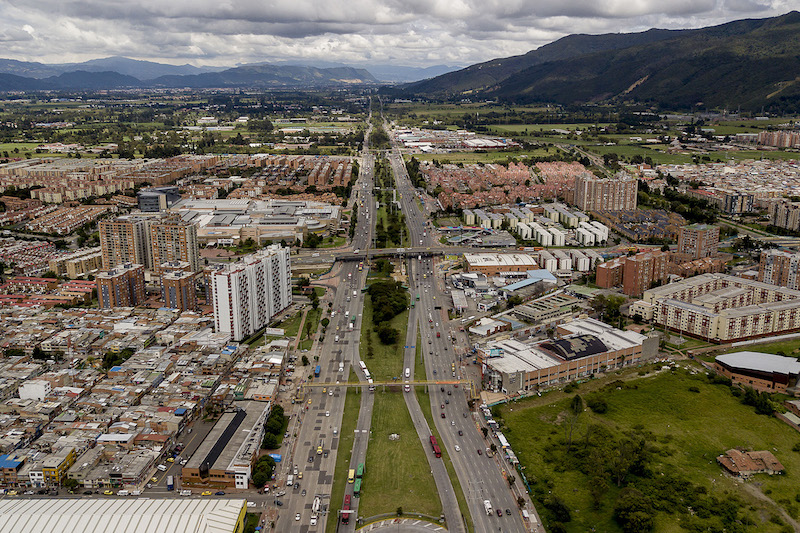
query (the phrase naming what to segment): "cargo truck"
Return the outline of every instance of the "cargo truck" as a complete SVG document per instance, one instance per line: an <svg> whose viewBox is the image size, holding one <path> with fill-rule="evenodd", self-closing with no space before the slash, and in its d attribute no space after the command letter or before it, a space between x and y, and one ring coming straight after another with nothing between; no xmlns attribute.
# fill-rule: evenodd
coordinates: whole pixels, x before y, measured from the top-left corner
<svg viewBox="0 0 800 533"><path fill-rule="evenodd" d="M489 500L484 500L484 504L485 510L487 515L491 515L493 514L493 510L491 504Z"/></svg>
<svg viewBox="0 0 800 533"><path fill-rule="evenodd" d="M167 476L167 482L166 487L167 485L167 490L170 491L174 490L174 478L172 475L168 475L170 476Z"/></svg>

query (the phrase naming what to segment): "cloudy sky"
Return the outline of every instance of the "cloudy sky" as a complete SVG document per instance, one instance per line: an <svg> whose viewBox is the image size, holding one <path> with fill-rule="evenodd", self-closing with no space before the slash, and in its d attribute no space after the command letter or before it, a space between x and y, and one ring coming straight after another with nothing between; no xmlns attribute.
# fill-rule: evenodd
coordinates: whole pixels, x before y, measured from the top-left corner
<svg viewBox="0 0 800 533"><path fill-rule="evenodd" d="M70 62L117 55L177 64L232 66L242 63L298 59L335 61L352 64L383 63L414 66L463 65L525 52L572 33L636 32L653 27L676 29L707 26L743 18L764 18L800 9L800 0L134 0L0 0L0 57L41 62Z"/></svg>

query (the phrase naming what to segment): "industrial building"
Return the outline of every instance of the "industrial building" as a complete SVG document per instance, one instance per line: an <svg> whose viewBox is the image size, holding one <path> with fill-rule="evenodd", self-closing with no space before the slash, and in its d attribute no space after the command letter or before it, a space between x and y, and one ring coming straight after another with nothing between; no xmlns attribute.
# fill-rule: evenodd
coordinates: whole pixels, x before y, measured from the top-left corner
<svg viewBox="0 0 800 533"><path fill-rule="evenodd" d="M715 358L715 369L721 374L731 379L734 383L760 391L773 393L774 392L787 393L798 395L797 385L798 375L800 375L800 363L796 358L757 352L744 351L720 355Z"/></svg>
<svg viewBox="0 0 800 533"><path fill-rule="evenodd" d="M246 500L239 498L164 498L152 499L141 497L137 498L92 499L60 498L7 498L0 500L0 533L19 533L24 531L61 532L124 533L162 533L170 531L185 533L243 533L247 507Z"/></svg>
<svg viewBox="0 0 800 533"><path fill-rule="evenodd" d="M258 457L265 431L264 427L271 409L271 403L266 404L256 401L235 402L236 409L223 414L186 464L182 469L183 485L202 484L210 484L215 487L226 487L240 489L248 489L252 473L252 466Z"/></svg>
<svg viewBox="0 0 800 533"><path fill-rule="evenodd" d="M489 342L477 348L478 360L481 367L483 384L486 389L511 395L554 386L586 377L592 374L631 365L655 357L658 352L658 338L645 336L631 331L623 331L593 319L588 318L557 325L558 338L528 343L513 339Z"/></svg>
<svg viewBox="0 0 800 533"><path fill-rule="evenodd" d="M524 276L526 271L536 269L537 265L536 261L531 255L520 253L499 254L487 253L465 253L464 257L467 272L477 272L482 273L488 276L501 275Z"/></svg>

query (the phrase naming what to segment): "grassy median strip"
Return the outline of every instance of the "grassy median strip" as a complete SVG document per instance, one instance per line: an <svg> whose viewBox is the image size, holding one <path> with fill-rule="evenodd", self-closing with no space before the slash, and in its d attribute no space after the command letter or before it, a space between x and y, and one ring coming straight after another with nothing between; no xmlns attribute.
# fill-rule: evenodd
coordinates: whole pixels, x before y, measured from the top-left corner
<svg viewBox="0 0 800 533"><path fill-rule="evenodd" d="M444 463L456 495L461 515L464 517L468 533L474 532L474 526L462 488L446 449L437 430L433 420L429 393L418 387L416 391L418 401L422 411L430 428L440 445L442 453L442 459Z"/></svg>
<svg viewBox="0 0 800 533"><path fill-rule="evenodd" d="M347 388L342 423L339 433L339 439L335 469L327 522L327 531L336 531L336 524L339 517L338 512L342 507L347 481L347 472L349 467L354 439L354 432L356 428L360 410L361 395L356 388ZM355 380L355 373L351 370L350 381Z"/></svg>
<svg viewBox="0 0 800 533"><path fill-rule="evenodd" d="M368 448L362 492L359 507L359 515L365 518L385 513L394 513L401 507L404 513L417 512L436 517L440 516L442 507L433 477L427 465L426 451L421 444L401 392L376 392L372 421L372 431ZM397 440L391 440L390 435L400 436Z"/></svg>
<svg viewBox="0 0 800 533"><path fill-rule="evenodd" d="M403 374L404 345L408 322L408 309L389 320L389 325L399 331L398 340L394 345L383 345L378 335L373 329L373 316L371 299L368 294L364 300L360 346L360 357L365 363L375 381L390 381L394 378L401 378ZM372 355L370 357L369 350L370 343L366 336L371 336Z"/></svg>

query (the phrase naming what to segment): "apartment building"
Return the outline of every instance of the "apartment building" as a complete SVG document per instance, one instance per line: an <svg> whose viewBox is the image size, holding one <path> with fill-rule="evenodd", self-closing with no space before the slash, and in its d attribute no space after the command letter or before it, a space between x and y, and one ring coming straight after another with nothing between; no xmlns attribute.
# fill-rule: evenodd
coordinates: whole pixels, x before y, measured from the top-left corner
<svg viewBox="0 0 800 533"><path fill-rule="evenodd" d="M161 265L164 263L178 261L189 263L192 272L201 271L197 230L197 226L191 223L178 220L161 221L150 224L150 244L153 268L157 273L161 271Z"/></svg>
<svg viewBox="0 0 800 533"><path fill-rule="evenodd" d="M268 324L269 320L291 304L291 269L289 249L277 245L270 246L244 258L236 263L216 266L210 273L215 324L216 332L231 333L234 340L239 341L251 335Z"/></svg>
<svg viewBox="0 0 800 533"><path fill-rule="evenodd" d="M146 298L144 272L144 265L131 263L124 263L112 269L100 272L97 276L98 297L101 308L122 307L130 307L141 305Z"/></svg>
<svg viewBox="0 0 800 533"><path fill-rule="evenodd" d="M769 212L771 224L775 226L793 231L800 231L800 202L791 202L783 200L779 201L774 201L769 204Z"/></svg>
<svg viewBox="0 0 800 533"><path fill-rule="evenodd" d="M575 178L575 198L574 203L583 211L601 210L618 211L624 211L635 210L637 205L637 180L627 174L620 172L613 179L601 178L589 173L584 173Z"/></svg>
<svg viewBox="0 0 800 533"><path fill-rule="evenodd" d="M800 253L773 249L767 250L761 252L758 274L758 281L789 288L796 290L800 290Z"/></svg>
<svg viewBox="0 0 800 533"><path fill-rule="evenodd" d="M103 261L103 268L109 269L119 264L134 263L143 265L147 268L152 267L152 260L150 252L149 226L152 219L133 216L126 216L111 220L104 220L99 223L99 232Z"/></svg>
<svg viewBox="0 0 800 533"><path fill-rule="evenodd" d="M646 252L641 252L631 257L626 258L623 275L623 291L626 295L633 296L641 295L644 291L648 289L656 282L661 282L667 278L667 270L668 256L665 252L657 251L650 251Z"/></svg>
<svg viewBox="0 0 800 533"><path fill-rule="evenodd" d="M678 254L684 254L691 259L698 259L712 256L718 254L719 232L719 227L703 224L692 224L692 225L681 227L678 232Z"/></svg>
<svg viewBox="0 0 800 533"><path fill-rule="evenodd" d="M195 280L196 273L184 270L163 270L161 278L162 299L166 307L174 309L187 310L195 310L197 307Z"/></svg>

